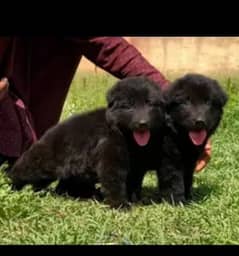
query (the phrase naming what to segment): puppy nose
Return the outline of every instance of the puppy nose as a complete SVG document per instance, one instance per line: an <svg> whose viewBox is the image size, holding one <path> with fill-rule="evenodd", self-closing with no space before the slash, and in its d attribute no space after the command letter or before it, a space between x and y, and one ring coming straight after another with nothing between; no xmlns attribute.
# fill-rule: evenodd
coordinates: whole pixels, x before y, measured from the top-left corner
<svg viewBox="0 0 239 256"><path fill-rule="evenodd" d="M197 119L195 123L196 128L200 129L205 128L205 124L204 120L200 119Z"/></svg>
<svg viewBox="0 0 239 256"><path fill-rule="evenodd" d="M143 129L148 127L148 123L145 119L141 119L138 124L138 128L139 128Z"/></svg>

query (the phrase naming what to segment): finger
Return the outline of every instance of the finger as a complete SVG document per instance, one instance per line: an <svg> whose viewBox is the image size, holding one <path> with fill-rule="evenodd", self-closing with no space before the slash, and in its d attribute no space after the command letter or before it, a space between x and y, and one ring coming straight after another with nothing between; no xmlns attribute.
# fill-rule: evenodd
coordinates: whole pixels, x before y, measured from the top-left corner
<svg viewBox="0 0 239 256"><path fill-rule="evenodd" d="M6 94L6 93L8 89L9 83L7 78L4 78L0 80L0 100L3 99Z"/></svg>
<svg viewBox="0 0 239 256"><path fill-rule="evenodd" d="M198 162L196 166L195 171L196 172L200 172L206 165L206 161L202 160L201 160L199 161Z"/></svg>
<svg viewBox="0 0 239 256"><path fill-rule="evenodd" d="M211 142L208 140L205 146L204 151L207 152L209 153L207 154L211 154L212 148Z"/></svg>
<svg viewBox="0 0 239 256"><path fill-rule="evenodd" d="M202 159L198 160L198 161L195 168L195 172L199 172L203 169L204 169L206 165L207 165L211 158L210 155L204 155Z"/></svg>

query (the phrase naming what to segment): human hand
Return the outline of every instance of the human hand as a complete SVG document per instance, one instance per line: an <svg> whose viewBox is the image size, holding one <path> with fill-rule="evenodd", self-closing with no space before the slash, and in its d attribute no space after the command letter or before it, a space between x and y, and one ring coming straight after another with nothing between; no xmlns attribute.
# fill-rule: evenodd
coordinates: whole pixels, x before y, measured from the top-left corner
<svg viewBox="0 0 239 256"><path fill-rule="evenodd" d="M8 90L9 84L8 79L6 78L2 78L0 81L0 101L4 98Z"/></svg>
<svg viewBox="0 0 239 256"><path fill-rule="evenodd" d="M210 160L211 158L211 154L212 148L210 140L208 140L206 144L203 152L199 159L198 159L195 170L196 173L200 172L207 164Z"/></svg>

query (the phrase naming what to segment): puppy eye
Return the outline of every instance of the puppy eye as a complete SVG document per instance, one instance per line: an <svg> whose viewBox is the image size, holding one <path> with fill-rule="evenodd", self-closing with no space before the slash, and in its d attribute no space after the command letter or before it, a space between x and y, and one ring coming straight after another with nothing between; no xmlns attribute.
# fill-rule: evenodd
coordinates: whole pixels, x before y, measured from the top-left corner
<svg viewBox="0 0 239 256"><path fill-rule="evenodd" d="M129 108L129 104L125 103L123 103L118 106L118 107L122 109Z"/></svg>
<svg viewBox="0 0 239 256"><path fill-rule="evenodd" d="M153 102L149 104L152 106L155 107L161 107L161 103L159 102Z"/></svg>
<svg viewBox="0 0 239 256"><path fill-rule="evenodd" d="M188 96L183 100L184 99L180 100L180 104L187 105L191 103L191 98Z"/></svg>
<svg viewBox="0 0 239 256"><path fill-rule="evenodd" d="M209 99L207 99L206 101L205 99L205 104L208 105L212 104L211 103Z"/></svg>

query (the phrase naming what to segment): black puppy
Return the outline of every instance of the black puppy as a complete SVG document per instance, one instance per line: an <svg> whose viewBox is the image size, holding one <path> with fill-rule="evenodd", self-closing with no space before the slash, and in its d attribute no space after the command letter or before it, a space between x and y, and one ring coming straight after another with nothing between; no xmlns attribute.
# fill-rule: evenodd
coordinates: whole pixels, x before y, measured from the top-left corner
<svg viewBox="0 0 239 256"><path fill-rule="evenodd" d="M161 91L159 86L150 81L145 78L131 78L117 85L110 90L107 95L108 108L106 112L106 119L114 138L117 137L124 146L120 147L125 149L125 155L128 159L127 189L127 193L130 201L136 201L141 199L141 193L142 183L145 173L149 170L154 170L159 168L161 160L161 146L164 134L164 127L165 123L164 114L164 108Z"/></svg>
<svg viewBox="0 0 239 256"><path fill-rule="evenodd" d="M203 150L208 139L216 130L222 117L223 112L223 108L227 101L227 96L217 81L202 75L196 74L189 74L172 83L164 92L164 96L166 105L166 123L167 127L164 139L163 148L162 164L158 172L159 186L161 197L171 203L184 202L191 198L191 191L193 179L193 174L196 163Z"/></svg>
<svg viewBox="0 0 239 256"><path fill-rule="evenodd" d="M145 172L149 169L154 169L159 166L160 156L160 146L163 134L164 117L160 87L144 77L134 77L121 80L110 89L107 95L108 107L75 116L57 125L46 132L43 137L20 157L8 174L11 179L15 189L20 189L27 184L32 184L35 190L41 189L47 186L56 179L60 180L57 190L61 192L68 189L74 194L89 196L95 192L95 183L101 183L101 189L106 201L111 207L128 206L128 199L134 194L140 197L141 184Z"/></svg>

